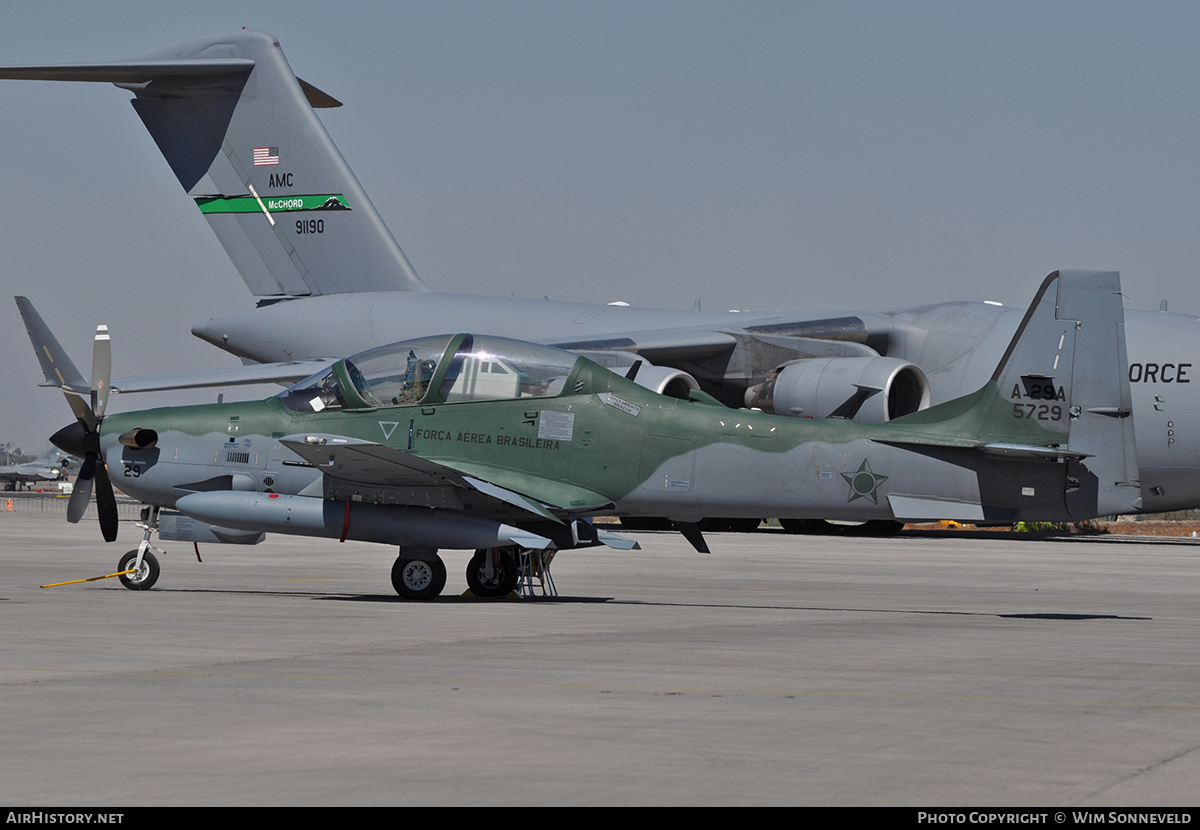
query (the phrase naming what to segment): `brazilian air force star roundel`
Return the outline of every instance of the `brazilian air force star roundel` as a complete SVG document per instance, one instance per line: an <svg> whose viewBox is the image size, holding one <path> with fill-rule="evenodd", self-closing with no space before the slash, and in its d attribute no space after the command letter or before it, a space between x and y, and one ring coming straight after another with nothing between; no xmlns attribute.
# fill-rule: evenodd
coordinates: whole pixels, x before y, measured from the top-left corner
<svg viewBox="0 0 1200 830"><path fill-rule="evenodd" d="M847 502L851 502L860 498L869 498L874 504L878 504L877 489L883 482L887 480L888 476L874 474L871 470L867 459L864 458L858 470L852 474L841 473L842 477L850 487Z"/></svg>

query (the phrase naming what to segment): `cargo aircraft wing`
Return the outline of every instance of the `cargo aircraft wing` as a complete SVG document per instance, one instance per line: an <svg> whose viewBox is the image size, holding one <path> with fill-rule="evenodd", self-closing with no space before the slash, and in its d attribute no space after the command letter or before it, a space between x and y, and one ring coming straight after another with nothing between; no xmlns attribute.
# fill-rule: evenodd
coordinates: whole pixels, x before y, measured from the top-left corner
<svg viewBox="0 0 1200 830"><path fill-rule="evenodd" d="M115 378L111 380L110 393L129 393L274 383L289 384L302 380L330 366L336 359L313 359L249 365L221 369L128 378ZM89 385L72 362L61 345L28 298L19 295L15 299L44 376L43 386L62 388L78 392L86 391Z"/></svg>

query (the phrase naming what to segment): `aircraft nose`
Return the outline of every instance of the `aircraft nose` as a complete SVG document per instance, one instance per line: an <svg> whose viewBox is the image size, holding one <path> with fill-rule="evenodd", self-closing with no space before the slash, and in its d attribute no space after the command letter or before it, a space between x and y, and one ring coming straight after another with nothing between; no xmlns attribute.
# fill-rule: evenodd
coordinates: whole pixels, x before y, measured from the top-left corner
<svg viewBox="0 0 1200 830"><path fill-rule="evenodd" d="M85 456L88 450L88 442L86 428L81 421L76 420L69 425L61 429L51 436L49 440L57 448L71 455L79 457Z"/></svg>

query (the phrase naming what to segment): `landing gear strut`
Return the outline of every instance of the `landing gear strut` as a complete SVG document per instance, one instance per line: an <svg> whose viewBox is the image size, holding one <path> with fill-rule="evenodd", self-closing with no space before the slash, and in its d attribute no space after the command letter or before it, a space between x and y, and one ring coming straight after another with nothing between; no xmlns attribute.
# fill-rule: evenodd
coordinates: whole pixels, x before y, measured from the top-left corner
<svg viewBox="0 0 1200 830"><path fill-rule="evenodd" d="M519 573L514 557L504 548L477 549L467 566L466 577L469 588L476 597L485 598L500 598L512 593L518 583Z"/></svg>
<svg viewBox="0 0 1200 830"><path fill-rule="evenodd" d="M119 579L127 589L139 591L149 590L156 582L160 573L158 560L152 551L165 552L150 543L151 535L158 531L160 507L150 506L142 509L141 520L136 525L143 530L143 538L138 548L127 552L119 559L118 571L132 570L134 573L121 575Z"/></svg>

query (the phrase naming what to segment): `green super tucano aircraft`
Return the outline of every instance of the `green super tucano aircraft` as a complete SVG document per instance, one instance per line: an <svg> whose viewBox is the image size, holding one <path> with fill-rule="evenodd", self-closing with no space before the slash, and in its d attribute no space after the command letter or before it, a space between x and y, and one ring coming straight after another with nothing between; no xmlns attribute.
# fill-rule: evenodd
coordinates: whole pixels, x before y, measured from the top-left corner
<svg viewBox="0 0 1200 830"><path fill-rule="evenodd" d="M424 600L439 595L447 578L438 548L476 550L467 570L467 582L478 596L507 595L517 580L517 554L596 545L633 546L587 521L594 515L669 517L699 551L708 552L697 523L704 516L914 520L949 517L975 521L1078 520L1137 510L1139 495L1119 277L1113 272L1061 271L1047 276L989 381L970 395L878 425L853 423L854 397L838 418L810 420L729 408L694 390L689 401L660 395L588 359L556 348L496 337L455 334L400 342L351 356L265 401L166 408L105 415L110 361L107 328L98 331L91 384L82 379L47 328L29 329L48 383L62 386L78 420L51 438L56 447L85 459L67 516L78 522L96 485L99 519L106 540L116 538L117 518L111 478L144 503L142 544L121 558L122 582L131 589L147 589L160 575L150 536L194 541L257 542L266 531L400 546L391 581L401 597Z"/></svg>

